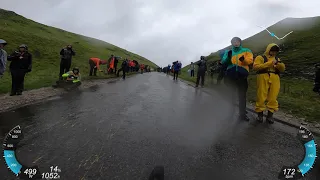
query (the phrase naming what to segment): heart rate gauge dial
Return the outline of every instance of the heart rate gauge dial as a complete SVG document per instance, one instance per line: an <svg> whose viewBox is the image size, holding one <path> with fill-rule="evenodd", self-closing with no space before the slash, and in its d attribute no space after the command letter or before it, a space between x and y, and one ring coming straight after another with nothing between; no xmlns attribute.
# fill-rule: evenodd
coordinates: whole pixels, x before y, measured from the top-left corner
<svg viewBox="0 0 320 180"><path fill-rule="evenodd" d="M299 179L303 177L309 172L310 172L314 165L317 157L317 149L316 147L317 145L311 132L306 128L302 126L299 128L298 137L299 139L302 143L304 147L305 154L303 159L300 164L297 165L292 167L286 166L283 167L280 172L278 178L283 180L288 179L292 179L294 180Z"/></svg>
<svg viewBox="0 0 320 180"><path fill-rule="evenodd" d="M13 172L15 176L17 176L22 179L41 179L41 174L38 167L39 166L29 167L23 165L17 160L16 155L16 151L18 143L23 139L23 135L21 127L19 125L10 130L10 131L6 136L3 145L3 156L9 170Z"/></svg>

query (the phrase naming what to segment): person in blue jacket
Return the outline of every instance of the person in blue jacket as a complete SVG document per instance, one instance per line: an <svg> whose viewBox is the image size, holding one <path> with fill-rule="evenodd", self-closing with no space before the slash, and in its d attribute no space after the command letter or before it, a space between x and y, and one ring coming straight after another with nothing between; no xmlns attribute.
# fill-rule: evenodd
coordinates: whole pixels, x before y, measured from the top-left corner
<svg viewBox="0 0 320 180"><path fill-rule="evenodd" d="M177 80L178 79L178 75L181 69L182 65L180 61L177 61L173 63L174 76L173 80Z"/></svg>
<svg viewBox="0 0 320 180"><path fill-rule="evenodd" d="M170 74L170 66L171 68L170 63L167 67L167 72L165 73Z"/></svg>

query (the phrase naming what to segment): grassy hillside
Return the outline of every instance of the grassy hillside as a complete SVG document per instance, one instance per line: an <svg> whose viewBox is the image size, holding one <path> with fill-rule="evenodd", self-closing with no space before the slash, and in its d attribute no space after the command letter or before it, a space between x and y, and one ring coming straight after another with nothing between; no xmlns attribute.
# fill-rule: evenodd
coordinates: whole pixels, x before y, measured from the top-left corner
<svg viewBox="0 0 320 180"><path fill-rule="evenodd" d="M248 38L243 41L243 46L251 49L256 56L264 52L267 45L271 43L277 43L281 48L282 52L278 55L286 65L286 72L281 77L281 92L279 96L279 101L281 109L298 116L305 118L310 121L320 121L320 97L312 91L314 72L314 64L320 62L320 17L314 17L310 18L287 18L269 27L268 30L275 33L278 37L282 37L289 32L292 31L294 32L288 36L283 40L280 41L270 36L267 31L263 31L253 36ZM249 78L248 100L253 102L255 101L256 93L256 81L254 73ZM213 52L206 58L209 60L209 64L220 59L217 52ZM187 80L195 82L195 79L187 76L187 67L185 67L182 73L182 77ZM210 80L206 82L210 85L211 81ZM231 47L221 47L222 49Z"/></svg>
<svg viewBox="0 0 320 180"><path fill-rule="evenodd" d="M68 44L72 44L75 51L76 51L76 55L73 59L72 67L75 66L79 67L83 77L88 76L89 69L88 60L91 57L100 57L101 59L105 59L109 58L111 54L125 58L134 59L141 63L143 63L152 67L158 67L153 63L145 58L103 41L83 36L41 24L25 18L13 12L0 9L0 38L6 40L9 44L4 49L9 53L13 52L21 44L27 44L33 56L33 71L26 76L25 87L27 89L37 88L45 86L50 86L58 78L60 58L59 53L62 47L66 46ZM5 93L10 90L11 80L8 70L5 75L1 80L0 89L0 93ZM108 77L100 72L99 76ZM120 66L121 62L117 65Z"/></svg>

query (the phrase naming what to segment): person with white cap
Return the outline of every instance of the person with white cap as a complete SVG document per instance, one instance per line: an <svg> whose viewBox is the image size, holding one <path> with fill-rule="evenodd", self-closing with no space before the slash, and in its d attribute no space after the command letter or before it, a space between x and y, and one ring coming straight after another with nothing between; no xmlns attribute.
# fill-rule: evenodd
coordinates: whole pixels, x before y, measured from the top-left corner
<svg viewBox="0 0 320 180"><path fill-rule="evenodd" d="M0 77L2 77L3 76L6 69L7 57L7 52L3 49L7 44L7 42L5 40L1 39L0 40Z"/></svg>

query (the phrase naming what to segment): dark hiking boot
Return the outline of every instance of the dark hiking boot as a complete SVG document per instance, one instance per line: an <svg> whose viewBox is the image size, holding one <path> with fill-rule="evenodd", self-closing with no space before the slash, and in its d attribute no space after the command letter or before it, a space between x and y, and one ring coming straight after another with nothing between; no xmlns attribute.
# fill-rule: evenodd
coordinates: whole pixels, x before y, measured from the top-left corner
<svg viewBox="0 0 320 180"><path fill-rule="evenodd" d="M11 96L15 96L17 94L15 92L11 92L10 95Z"/></svg>
<svg viewBox="0 0 320 180"><path fill-rule="evenodd" d="M262 123L263 121L263 112L259 112L257 113L258 115L256 119L258 122Z"/></svg>
<svg viewBox="0 0 320 180"><path fill-rule="evenodd" d="M148 180L164 180L164 167L162 166L156 166L151 173Z"/></svg>
<svg viewBox="0 0 320 180"><path fill-rule="evenodd" d="M269 124L273 124L274 122L273 113L269 111L268 110L268 114L266 120Z"/></svg>
<svg viewBox="0 0 320 180"><path fill-rule="evenodd" d="M22 95L22 94L21 90L20 92L17 92L17 95Z"/></svg>

